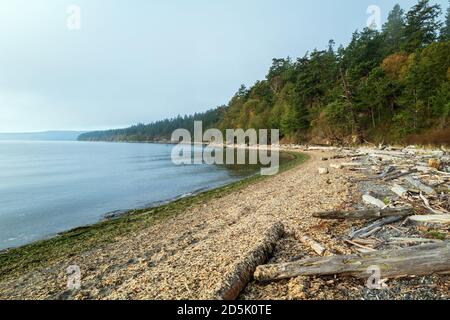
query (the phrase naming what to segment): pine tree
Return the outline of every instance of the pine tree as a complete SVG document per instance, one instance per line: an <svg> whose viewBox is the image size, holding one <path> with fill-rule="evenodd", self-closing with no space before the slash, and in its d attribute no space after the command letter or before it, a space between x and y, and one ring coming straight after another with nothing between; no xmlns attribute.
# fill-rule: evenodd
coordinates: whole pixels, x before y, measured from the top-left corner
<svg viewBox="0 0 450 320"><path fill-rule="evenodd" d="M412 52L434 42L437 38L437 33L441 26L441 22L438 21L438 18L441 13L441 9L439 5L430 5L429 0L419 0L418 4L413 7L406 15L406 21L405 32L406 42L404 49L409 52Z"/></svg>
<svg viewBox="0 0 450 320"><path fill-rule="evenodd" d="M443 28L441 29L440 36L441 41L449 41L450 39L450 0L449 2L449 6L447 9L445 24Z"/></svg>
<svg viewBox="0 0 450 320"><path fill-rule="evenodd" d="M388 55L399 51L404 40L404 11L397 3L389 14L387 22L383 25L384 45L386 49L384 54Z"/></svg>

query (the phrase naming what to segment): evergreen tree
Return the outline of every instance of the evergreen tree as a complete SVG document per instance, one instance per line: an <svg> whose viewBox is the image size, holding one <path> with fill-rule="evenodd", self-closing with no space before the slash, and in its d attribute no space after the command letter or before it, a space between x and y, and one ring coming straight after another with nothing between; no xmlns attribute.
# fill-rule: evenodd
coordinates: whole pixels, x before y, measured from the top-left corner
<svg viewBox="0 0 450 320"><path fill-rule="evenodd" d="M227 105L207 112L155 122L147 125L139 124L126 129L89 133L79 138L86 140L127 141L148 141L169 139L173 131L180 128L192 130L194 121L201 120L205 129L216 127L222 129L242 128L267 129L278 128L286 141L300 141L306 138L320 143L331 141L336 143L361 142L365 139L369 141L391 143L402 142L412 134L417 134L430 129L439 130L441 136L450 140L450 43L448 35L450 28L450 8L447 12L446 25L441 30L440 41L436 42L440 25L438 21L440 7L431 5L428 0L422 0L405 15L398 4L390 13L381 33L367 28L354 33L348 47L340 46L335 51L335 43L331 40L325 50L314 50L295 60L288 59L274 59L266 78L247 88L242 85Z"/></svg>
<svg viewBox="0 0 450 320"><path fill-rule="evenodd" d="M389 14L387 22L383 26L384 45L385 49L385 54L388 55L399 51L403 43L404 39L404 12L401 8L399 4L396 4L393 9Z"/></svg>
<svg viewBox="0 0 450 320"><path fill-rule="evenodd" d="M439 5L430 5L429 0L419 0L418 4L416 5L407 13L406 18L405 35L406 41L404 48L406 51L411 52L430 44L437 39L438 32L441 26L441 22L438 21L438 18L441 13L441 9Z"/></svg>
<svg viewBox="0 0 450 320"><path fill-rule="evenodd" d="M449 6L447 9L446 18L445 23L442 29L441 28L440 37L441 41L450 41L450 0L449 2Z"/></svg>

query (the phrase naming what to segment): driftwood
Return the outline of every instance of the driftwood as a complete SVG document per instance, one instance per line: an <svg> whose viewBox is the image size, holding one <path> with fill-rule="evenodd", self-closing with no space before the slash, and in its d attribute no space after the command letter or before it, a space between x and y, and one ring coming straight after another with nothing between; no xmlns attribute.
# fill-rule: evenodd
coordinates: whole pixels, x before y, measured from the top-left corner
<svg viewBox="0 0 450 320"><path fill-rule="evenodd" d="M276 223L267 231L261 243L248 254L242 261L238 263L232 271L226 276L225 280L218 289L216 289L213 295L213 300L235 300L251 279L256 267L266 262L269 258L275 248L276 243L284 236L284 226L280 223Z"/></svg>
<svg viewBox="0 0 450 320"><path fill-rule="evenodd" d="M380 268L382 278L389 278L405 276L418 276L439 273L446 273L450 271L450 242L442 242L412 247L396 250L382 251L352 255L346 255L318 258L312 258L294 262L260 266L255 270L254 278L258 281L271 281L291 278L301 276L332 275L343 275L354 276L360 278L368 278L372 273L369 271L375 266Z"/></svg>
<svg viewBox="0 0 450 320"><path fill-rule="evenodd" d="M444 214L442 215L432 215L416 216L412 216L408 218L408 222L410 222L416 224L433 224L450 225L450 214Z"/></svg>
<svg viewBox="0 0 450 320"><path fill-rule="evenodd" d="M382 180L385 181L391 181L417 172L417 170L409 170L411 171L404 172L400 172L394 173L383 178Z"/></svg>
<svg viewBox="0 0 450 320"><path fill-rule="evenodd" d="M347 155L335 155L330 157L329 159L335 160L340 159L352 158L356 158L361 157L366 155L364 154L349 154Z"/></svg>
<svg viewBox="0 0 450 320"><path fill-rule="evenodd" d="M380 209L384 209L386 206L386 204L382 201L370 195L364 195L363 198L363 200L366 204L380 208Z"/></svg>
<svg viewBox="0 0 450 320"><path fill-rule="evenodd" d="M350 234L350 239L357 238L355 237L362 238L366 238L370 236L381 229L384 225L390 224L402 220L402 217L397 216L393 216L391 217L387 217L376 221L361 229L354 231Z"/></svg>
<svg viewBox="0 0 450 320"><path fill-rule="evenodd" d="M368 247L365 245L359 244L361 243L354 242L350 240L345 240L345 242L358 248L358 251L363 252L373 252L377 251L376 249L369 247Z"/></svg>
<svg viewBox="0 0 450 320"><path fill-rule="evenodd" d="M322 256L323 254L326 250L326 248L324 247L316 241L312 239L307 236L301 236L296 234L295 237L305 245L309 246L311 249L319 255Z"/></svg>
<svg viewBox="0 0 450 320"><path fill-rule="evenodd" d="M392 193L393 192L400 197L402 197L402 198L407 196L408 192L406 189L401 186L395 183L391 189Z"/></svg>
<svg viewBox="0 0 450 320"><path fill-rule="evenodd" d="M366 220L386 217L399 216L409 216L414 214L413 207L403 207L401 208L396 208L374 209L368 209L356 211L332 211L317 213L312 216L322 219L336 219L359 220Z"/></svg>
<svg viewBox="0 0 450 320"><path fill-rule="evenodd" d="M376 177L379 179L382 179L386 177L391 174L391 173L395 171L395 168L392 166L388 166L384 171L383 173Z"/></svg>
<svg viewBox="0 0 450 320"><path fill-rule="evenodd" d="M410 238L396 237L392 237L394 238L390 238L388 242L390 244L408 244L427 243L442 243L442 240L429 239L421 238Z"/></svg>
<svg viewBox="0 0 450 320"><path fill-rule="evenodd" d="M427 194L434 194L436 193L434 189L424 184L418 180L409 176L404 179L404 180L414 187L423 192Z"/></svg>
<svg viewBox="0 0 450 320"><path fill-rule="evenodd" d="M447 212L443 212L433 209L430 204L428 199L421 193L420 192L420 197L424 203L424 207L434 214L438 215L446 213Z"/></svg>

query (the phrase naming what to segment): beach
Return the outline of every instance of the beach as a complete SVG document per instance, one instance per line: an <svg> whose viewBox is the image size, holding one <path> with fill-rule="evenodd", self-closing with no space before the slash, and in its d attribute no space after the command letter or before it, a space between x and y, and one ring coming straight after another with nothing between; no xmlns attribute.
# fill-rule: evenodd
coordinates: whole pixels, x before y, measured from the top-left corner
<svg viewBox="0 0 450 320"><path fill-rule="evenodd" d="M285 234L277 243L270 262L288 261L315 255L311 248L304 247L298 239L299 235L309 235L327 247L327 254L350 254L353 250L341 241L351 226L348 222L323 221L313 217L314 213L346 207L355 201L356 191L352 181L359 173L331 169L329 174L317 174L323 158L329 156L330 152L318 151L307 151L308 160L275 176L258 179L226 194L207 198L184 209L181 213L167 217L148 226L123 235L117 234L112 241L85 248L75 254L53 259L31 270L11 274L0 282L0 299L217 299L217 293L233 272L264 240L265 234L277 223L283 224ZM363 281L358 279L329 277L297 278L269 283L258 283L252 280L239 294L238 299L358 299L370 297ZM81 271L81 288L77 290L67 290L67 266L78 265ZM434 295L439 298L442 294L440 285L447 285L448 277L431 279L435 289Z"/></svg>

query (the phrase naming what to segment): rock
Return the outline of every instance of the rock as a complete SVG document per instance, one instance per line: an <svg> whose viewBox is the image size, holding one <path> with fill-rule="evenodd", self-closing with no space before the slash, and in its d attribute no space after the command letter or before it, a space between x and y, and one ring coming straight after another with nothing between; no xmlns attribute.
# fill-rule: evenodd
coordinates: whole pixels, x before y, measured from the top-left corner
<svg viewBox="0 0 450 320"><path fill-rule="evenodd" d="M340 164L331 164L330 167L336 169L342 169L342 165Z"/></svg>
<svg viewBox="0 0 450 320"><path fill-rule="evenodd" d="M329 173L329 172L328 168L318 168L318 171L320 175L324 175Z"/></svg>

